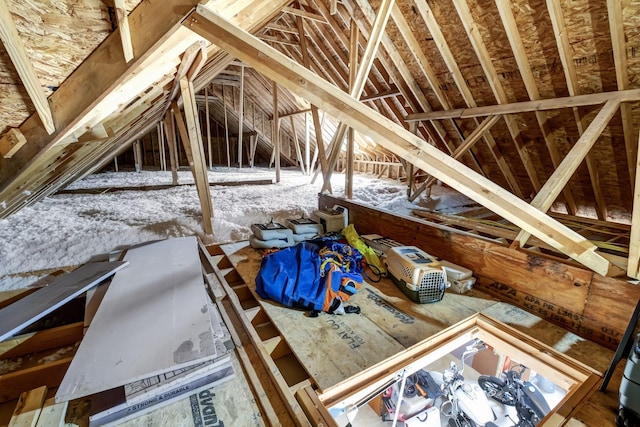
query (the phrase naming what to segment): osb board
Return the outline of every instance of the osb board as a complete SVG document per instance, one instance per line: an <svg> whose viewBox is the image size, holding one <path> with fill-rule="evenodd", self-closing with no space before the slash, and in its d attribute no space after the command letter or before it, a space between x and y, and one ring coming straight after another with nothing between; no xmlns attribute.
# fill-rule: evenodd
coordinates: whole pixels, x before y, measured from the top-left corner
<svg viewBox="0 0 640 427"><path fill-rule="evenodd" d="M613 351L571 333L560 327L543 320L539 317L519 308L507 303L496 303L481 312L514 328L568 356L591 367L602 374L608 369L613 355Z"/></svg>
<svg viewBox="0 0 640 427"><path fill-rule="evenodd" d="M72 2L60 2L51 0L35 1L8 0L7 5L10 10L20 38L31 61L46 95L50 95L71 73L104 39L111 31L111 25L105 5L101 0L79 0ZM4 132L8 126L16 127L34 111L30 100L26 93L11 61L3 48L0 54L0 75L7 77L2 81L9 84L2 85L11 97L7 98L1 97L3 101L0 105L0 133Z"/></svg>
<svg viewBox="0 0 640 427"><path fill-rule="evenodd" d="M428 225L423 221L395 215L329 196L320 196L319 206L329 207L339 204L349 208L349 220L360 234L378 233L407 245L416 245L434 255L471 269L479 279L476 287L493 295L501 300L514 304L578 334L609 348L615 348L618 335L623 332L627 325L617 313L635 308L635 300L620 298L617 305L601 304L599 298L592 299L592 292L611 292L622 289L635 294L636 288L624 281L611 279L601 288L592 287L593 273L584 269L521 251L513 250L501 244ZM598 313L597 319L601 321L601 331L597 334L590 333L591 326L581 324L592 313ZM379 224L384 224L383 230Z"/></svg>
<svg viewBox="0 0 640 427"><path fill-rule="evenodd" d="M379 282L370 284L365 283L353 300L353 303L360 306L363 314L404 346L409 347L438 332L454 324L495 304L486 294L478 297L446 292L441 302L427 304L418 304L410 300L388 279L384 279Z"/></svg>
<svg viewBox="0 0 640 427"><path fill-rule="evenodd" d="M630 320L636 305L640 298L640 286L631 284L627 282L595 275L590 287L588 299L586 301L582 326L584 336L598 342L604 341L611 348L618 345L624 331ZM619 325L624 327L615 329L614 325Z"/></svg>
<svg viewBox="0 0 640 427"><path fill-rule="evenodd" d="M186 427L213 425L264 426L265 424L249 385L243 374L242 368L234 352L231 356L235 377L212 388L180 400L120 424L123 427L167 426ZM73 423L81 427L87 427L90 404L90 399L79 399L69 403L66 420L67 423Z"/></svg>
<svg viewBox="0 0 640 427"><path fill-rule="evenodd" d="M316 318L306 316L304 312L285 307L273 301L261 299L255 292L255 278L260 266L260 252L250 247L244 241L244 248L242 244L223 245L222 248L229 259L259 301L261 306L287 342L298 359L320 389L326 389L403 350L404 347L364 315L351 314L339 316L322 313ZM367 298L358 292L350 302L355 305L360 305L359 301ZM376 310L385 310L373 304Z"/></svg>

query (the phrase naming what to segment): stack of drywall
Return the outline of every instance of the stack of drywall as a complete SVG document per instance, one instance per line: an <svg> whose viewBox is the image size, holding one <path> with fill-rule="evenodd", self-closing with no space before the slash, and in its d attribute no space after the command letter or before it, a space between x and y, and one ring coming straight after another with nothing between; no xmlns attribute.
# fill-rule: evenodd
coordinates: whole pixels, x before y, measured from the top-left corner
<svg viewBox="0 0 640 427"><path fill-rule="evenodd" d="M125 257L130 265L114 277L56 394L56 401L61 402L92 395L91 425L100 425L136 416L182 396L186 396L230 378L233 374L228 353L229 336L218 312L209 300L204 287L196 237L189 237L162 241L130 249Z"/></svg>

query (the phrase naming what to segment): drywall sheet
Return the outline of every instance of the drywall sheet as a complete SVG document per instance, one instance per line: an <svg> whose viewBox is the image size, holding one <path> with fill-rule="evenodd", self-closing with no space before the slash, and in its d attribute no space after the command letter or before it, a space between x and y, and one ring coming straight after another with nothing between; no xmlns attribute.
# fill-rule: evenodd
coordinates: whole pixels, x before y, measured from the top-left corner
<svg viewBox="0 0 640 427"><path fill-rule="evenodd" d="M126 266L127 262L104 262L100 263L88 263L71 272L57 278L54 282L0 310L0 342L12 336L74 298L80 295Z"/></svg>
<svg viewBox="0 0 640 427"><path fill-rule="evenodd" d="M185 237L166 240L130 249L124 259L130 263L129 267L116 274L56 394L56 401L65 401L85 396L117 387L158 374L214 358L217 354L212 333L211 320L203 280L196 237Z"/></svg>

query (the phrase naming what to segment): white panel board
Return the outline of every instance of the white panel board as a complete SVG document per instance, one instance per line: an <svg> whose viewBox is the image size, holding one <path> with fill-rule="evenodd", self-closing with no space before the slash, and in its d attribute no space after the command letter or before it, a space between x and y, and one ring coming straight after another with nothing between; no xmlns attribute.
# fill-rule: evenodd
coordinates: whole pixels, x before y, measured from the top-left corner
<svg viewBox="0 0 640 427"><path fill-rule="evenodd" d="M0 310L0 341L12 336L20 331L91 288L127 265L127 262L105 262L101 263L88 263L71 272L57 278L54 282Z"/></svg>
<svg viewBox="0 0 640 427"><path fill-rule="evenodd" d="M57 402L78 398L117 387L164 372L213 358L216 354L211 327L211 321L203 279L196 237L186 237L162 241L130 249L124 259L130 263L129 267L115 276L56 394Z"/></svg>

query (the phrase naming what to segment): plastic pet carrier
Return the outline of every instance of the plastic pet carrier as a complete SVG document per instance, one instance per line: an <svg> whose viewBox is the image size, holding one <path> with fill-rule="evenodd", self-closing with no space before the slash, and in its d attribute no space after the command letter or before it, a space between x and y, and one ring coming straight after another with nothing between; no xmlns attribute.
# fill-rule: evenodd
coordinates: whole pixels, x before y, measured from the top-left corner
<svg viewBox="0 0 640 427"><path fill-rule="evenodd" d="M393 282L412 300L418 303L434 303L442 300L447 284L447 279L446 272L442 265L433 257L415 246L402 246L398 247L392 247L387 251L385 261L388 271Z"/></svg>

